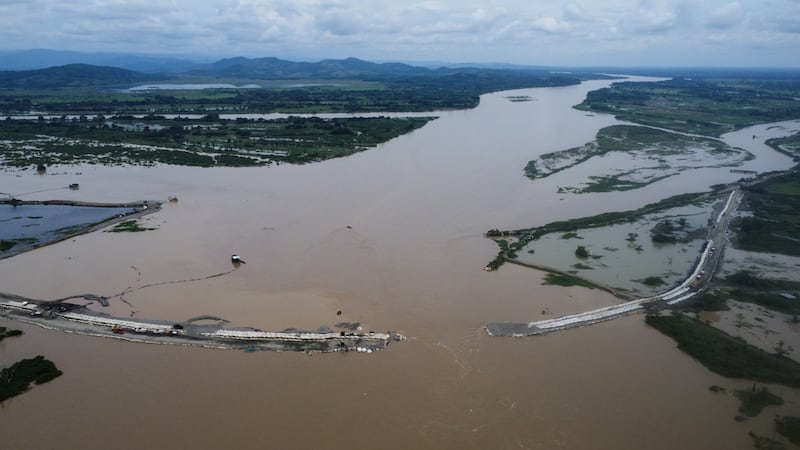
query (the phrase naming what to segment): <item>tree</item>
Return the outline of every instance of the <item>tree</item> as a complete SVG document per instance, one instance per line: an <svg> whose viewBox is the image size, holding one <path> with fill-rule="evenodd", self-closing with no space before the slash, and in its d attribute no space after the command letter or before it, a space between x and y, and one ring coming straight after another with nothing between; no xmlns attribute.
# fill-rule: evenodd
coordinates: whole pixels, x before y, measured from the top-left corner
<svg viewBox="0 0 800 450"><path fill-rule="evenodd" d="M589 253L585 247L583 246L578 246L575 251L575 255L579 258L580 258L584 259L589 257Z"/></svg>
<svg viewBox="0 0 800 450"><path fill-rule="evenodd" d="M774 348L776 354L780 356L786 356L793 351L793 347L791 346L786 345L784 341L780 340Z"/></svg>

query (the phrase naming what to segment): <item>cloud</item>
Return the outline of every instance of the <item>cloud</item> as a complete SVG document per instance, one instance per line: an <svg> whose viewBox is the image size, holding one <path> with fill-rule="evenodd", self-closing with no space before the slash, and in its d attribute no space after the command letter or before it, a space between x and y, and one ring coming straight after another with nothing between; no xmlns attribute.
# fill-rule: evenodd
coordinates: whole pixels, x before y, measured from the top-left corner
<svg viewBox="0 0 800 450"><path fill-rule="evenodd" d="M678 16L674 8L663 4L659 5L648 1L642 1L632 16L631 21L631 28L636 31L642 33L664 32L673 29L677 24L678 20Z"/></svg>
<svg viewBox="0 0 800 450"><path fill-rule="evenodd" d="M570 3L564 9L564 15L565 19L572 21L577 21L585 19L585 13L582 7L578 4Z"/></svg>
<svg viewBox="0 0 800 450"><path fill-rule="evenodd" d="M779 18L775 19L773 23L776 30L781 32L788 33L800 33L800 15L792 17ZM795 55L800 58L800 54Z"/></svg>
<svg viewBox="0 0 800 450"><path fill-rule="evenodd" d="M728 29L738 25L744 21L745 17L740 2L732 2L724 5L714 11L706 23L707 26L714 29Z"/></svg>
<svg viewBox="0 0 800 450"><path fill-rule="evenodd" d="M338 36L348 36L356 34L363 28L363 24L359 23L359 18L350 14L333 11L329 11L315 18L315 22L321 32L328 33Z"/></svg>
<svg viewBox="0 0 800 450"><path fill-rule="evenodd" d="M567 22L551 17L542 17L533 21L532 25L534 29L551 33L559 33L569 31L572 29L571 25Z"/></svg>
<svg viewBox="0 0 800 450"><path fill-rule="evenodd" d="M602 1L572 0L565 4L546 0L492 0L408 0L215 0L95 0L69 1L47 0L0 0L0 49L51 48L93 51L116 51L313 58L355 56L367 59L436 59L477 61L482 59L539 64L579 63L589 56L595 60L618 60L622 55L638 65L668 53L692 58L702 48L740 57L744 66L754 57L744 51L756 47L761 51L775 49L773 59L778 62L798 61L796 49L800 48L800 0L606 0Z"/></svg>

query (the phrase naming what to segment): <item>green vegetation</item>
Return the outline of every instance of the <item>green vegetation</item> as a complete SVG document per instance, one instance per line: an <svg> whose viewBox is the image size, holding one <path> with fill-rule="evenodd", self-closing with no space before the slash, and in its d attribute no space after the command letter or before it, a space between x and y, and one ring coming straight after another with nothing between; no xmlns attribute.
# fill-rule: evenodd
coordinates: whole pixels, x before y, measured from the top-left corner
<svg viewBox="0 0 800 450"><path fill-rule="evenodd" d="M7 251L19 244L29 244L33 243L38 242L37 238L28 237L24 238L4 239L0 239L0 252Z"/></svg>
<svg viewBox="0 0 800 450"><path fill-rule="evenodd" d="M739 412L748 417L755 417L759 415L765 407L772 405L780 405L784 402L782 398L770 392L767 387L763 386L758 390L754 384L751 390L736 390L735 395L740 401Z"/></svg>
<svg viewBox="0 0 800 450"><path fill-rule="evenodd" d="M648 204L638 209L619 212L609 212L587 217L554 222L538 227L503 231L496 229L488 230L485 236L490 237L502 236L517 237L517 242L507 243L508 251L501 250L499 255L489 265L493 270L498 268L504 261L504 255L515 254L529 243L549 233L568 233L583 229L603 227L621 223L634 222L645 215L714 198L718 193L709 194L705 193L690 193L673 196L655 203ZM635 240L636 236L629 235L629 239Z"/></svg>
<svg viewBox="0 0 800 450"><path fill-rule="evenodd" d="M640 171L636 169L615 175L603 176L589 176L589 181L583 188L569 188L563 187L559 188L559 192L588 193L622 191L638 189L670 177L678 173L674 173L658 176L648 176L644 181L636 181L624 178L636 174Z"/></svg>
<svg viewBox="0 0 800 450"><path fill-rule="evenodd" d="M550 285L554 285L568 287L574 286L578 286L585 287L593 290L595 286L589 282L578 278L562 274L549 273L545 275L544 282L541 284Z"/></svg>
<svg viewBox="0 0 800 450"><path fill-rule="evenodd" d="M548 173L544 175L540 173L537 160L530 160L526 165L524 169L525 176L531 179L543 178L543 177L551 175L553 173Z"/></svg>
<svg viewBox="0 0 800 450"><path fill-rule="evenodd" d="M592 175L580 185L571 187L563 186L557 190L563 193L578 193L624 191L644 187L687 170L709 167L736 166L754 157L742 149L731 147L715 138L726 132L754 124L800 117L800 107L795 99L800 95L800 80L787 75L785 80L773 77L767 80L748 77L733 79L676 79L659 82L620 82L601 90L589 92L586 99L577 109L612 113L622 119L639 125L619 125L607 127L598 132L595 140L582 146L540 155L537 159L529 161L524 170L526 176L532 179L543 178L612 152L625 152L642 163L635 168L619 172ZM800 136L792 138L770 142L775 148L799 158ZM687 155L696 156L692 158L681 157Z"/></svg>
<svg viewBox="0 0 800 450"><path fill-rule="evenodd" d="M8 337L20 336L24 333L20 330L12 329L13 330L8 330L8 329L4 327L0 327L0 341Z"/></svg>
<svg viewBox="0 0 800 450"><path fill-rule="evenodd" d="M800 288L800 283L791 281L781 280L777 280L762 278L750 271L742 269L724 279L726 281L735 285L749 288L768 289L796 289Z"/></svg>
<svg viewBox="0 0 800 450"><path fill-rule="evenodd" d="M579 105L578 109L615 114L617 118L635 123L689 133L710 136L716 136L753 124L800 118L800 106L795 98L800 97L800 80L787 76L783 79L776 77L770 79L748 78L709 78L675 79L657 82L621 82L604 89L589 92L585 101Z"/></svg>
<svg viewBox="0 0 800 450"><path fill-rule="evenodd" d="M586 246L578 246L575 251L575 256L582 259L588 258L590 255L588 251L585 247Z"/></svg>
<svg viewBox="0 0 800 450"><path fill-rule="evenodd" d="M481 94L512 89L578 84L581 79L607 77L591 74L555 75L547 71L523 70L499 70L468 68L434 70L400 64L376 64L351 58L344 60L328 60L317 63L292 62L269 58L251 60L236 58L220 61L205 69L189 73L155 76L114 68L85 65L72 65L32 71L0 72L0 112L12 114L40 111L58 114L170 114L191 113L348 112L427 111L476 107ZM241 89L233 88L190 90L164 90L125 92L118 89L146 82L172 83L254 85L265 87Z"/></svg>
<svg viewBox="0 0 800 450"><path fill-rule="evenodd" d="M106 67L83 64L71 64L67 65L38 70L16 71L0 71L0 84L5 89L47 89L71 87L103 87L111 85L124 85L157 80L161 77L113 67Z"/></svg>
<svg viewBox="0 0 800 450"><path fill-rule="evenodd" d="M800 209L800 173L792 172L775 177L746 188L746 206L752 213L752 217L745 217L735 221L733 225L737 230L737 246L745 250L784 254L792 256L800 256L800 239L796 239L800 232L800 217L797 213Z"/></svg>
<svg viewBox="0 0 800 450"><path fill-rule="evenodd" d="M775 418L775 426L778 433L785 437L794 444L800 446L800 417L790 416L779 416Z"/></svg>
<svg viewBox="0 0 800 450"><path fill-rule="evenodd" d="M569 239L583 239L582 237L577 234L579 233L573 232L569 232L562 235L561 238L562 239L568 240Z"/></svg>
<svg viewBox="0 0 800 450"><path fill-rule="evenodd" d="M611 152L627 152L639 159L644 159L651 163L647 166L609 175L590 176L587 184L580 188L561 188L560 192L573 192L577 193L622 191L640 188L677 174L680 170L676 171L666 158L701 152L710 156L716 162L715 167L721 165L737 165L744 160L751 159L752 155L739 149L735 149L718 140L684 135L646 127L626 125L617 125L600 129L595 140L582 146L540 155L538 159L530 161L525 168L525 175L532 179L543 178L580 164L594 157L599 157ZM680 165L685 168L695 168L706 167L706 163L690 166L684 162Z"/></svg>
<svg viewBox="0 0 800 450"><path fill-rule="evenodd" d="M793 157L795 161L800 161L800 133L798 133L793 135L781 138L768 139L765 143L774 149L787 155Z"/></svg>
<svg viewBox="0 0 800 450"><path fill-rule="evenodd" d="M794 387L800 387L800 363L786 357L768 353L705 323L681 314L668 316L650 315L646 316L646 323L677 341L678 347L712 371L726 377L744 378L767 383L776 383Z"/></svg>
<svg viewBox="0 0 800 450"><path fill-rule="evenodd" d="M105 232L140 232L158 229L156 228L149 228L143 227L135 220L129 220L117 224L112 228Z"/></svg>
<svg viewBox="0 0 800 450"><path fill-rule="evenodd" d="M712 292L704 292L692 298L691 302L688 303L689 308L702 311L726 311L731 308L727 305L727 300L729 299L729 295L726 291L720 290Z"/></svg>
<svg viewBox="0 0 800 450"><path fill-rule="evenodd" d="M59 164L167 164L197 166L257 166L280 162L306 163L344 156L368 149L421 127L433 118L389 118L385 117L329 119L292 117L272 120L223 119L220 114L428 111L477 107L481 94L510 89L577 84L585 78L607 78L595 75L555 75L547 71L525 70L498 70L467 68L435 70L401 64L376 64L352 58L311 63L283 61L275 58L252 59L232 58L192 72L158 77L115 68L76 64L33 71L0 72L0 113L14 115L42 111L61 118L51 119L40 115L39 120L7 120L0 122L0 163L13 167ZM125 91L124 87L158 80L163 86L170 83L252 85L265 87L182 90ZM204 119L166 118L163 114L205 114Z"/></svg>
<svg viewBox="0 0 800 450"><path fill-rule="evenodd" d="M224 120L215 115L208 115L201 119L170 119L152 115L141 119L125 116L68 119L64 118L48 120L0 120L0 131L5 139L0 145L0 158L7 166L20 167L42 164L79 164L83 163L116 165L129 164L151 165L157 163L205 167L216 166L248 166L267 165L273 162L305 163L345 156L370 148L421 127L434 118L343 118L331 119L291 117L273 120L252 120L248 119Z"/></svg>
<svg viewBox="0 0 800 450"><path fill-rule="evenodd" d="M752 438L753 442L754 449L759 450L785 450L785 447L778 441L768 437L758 435L751 431L747 434Z"/></svg>
<svg viewBox="0 0 800 450"><path fill-rule="evenodd" d="M651 287L656 287L665 284L665 282L661 277L655 276L651 276L647 277L641 281L644 285Z"/></svg>
<svg viewBox="0 0 800 450"><path fill-rule="evenodd" d="M790 300L782 297L774 292L760 292L756 290L737 289L731 292L731 296L736 300L748 303L758 304L769 309L787 314L791 314L796 315L800 314L800 300Z"/></svg>
<svg viewBox="0 0 800 450"><path fill-rule="evenodd" d="M21 394L30 389L30 383L43 384L63 374L58 370L53 362L46 359L42 356L36 356L35 358L22 360L0 371L0 402L17 395Z"/></svg>
<svg viewBox="0 0 800 450"><path fill-rule="evenodd" d="M505 256L509 250L509 245L507 240L503 239L494 239L495 243L497 243L500 248L497 255L486 267L490 270L497 270L505 261Z"/></svg>
<svg viewBox="0 0 800 450"><path fill-rule="evenodd" d="M766 279L746 270L741 270L723 279L726 283L732 285L734 289L730 293L736 300L760 305L779 312L796 315L800 313L800 300L784 298L781 293L800 291L800 282L781 280Z"/></svg>
<svg viewBox="0 0 800 450"><path fill-rule="evenodd" d="M650 230L652 243L673 243L684 240L683 238L686 234L688 223L685 218L682 218L677 221L666 219L657 222Z"/></svg>

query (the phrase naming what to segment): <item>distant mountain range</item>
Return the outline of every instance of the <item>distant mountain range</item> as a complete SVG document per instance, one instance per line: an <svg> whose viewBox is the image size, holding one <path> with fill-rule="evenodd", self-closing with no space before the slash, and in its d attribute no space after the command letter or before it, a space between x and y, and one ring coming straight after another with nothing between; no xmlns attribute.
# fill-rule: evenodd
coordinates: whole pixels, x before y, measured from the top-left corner
<svg viewBox="0 0 800 450"><path fill-rule="evenodd" d="M205 64L174 60L157 60L144 57L124 60L117 54L88 54L73 52L55 52L42 50L22 52L4 62L0 66L21 65L23 61L71 61L75 59L93 59L105 64L72 63L37 69L0 71L0 88L15 89L44 89L64 87L122 87L155 81L198 80L303 80L358 80L388 82L399 84L424 84L431 87L448 88L454 82L463 87L481 90L492 89L488 86L507 88L532 86L573 84L579 82L575 75L556 75L547 70L530 68L498 69L467 67L439 68L435 69L400 63L375 63L353 58L337 60L328 59L317 62L294 62L271 57L253 59L241 57L229 58ZM124 62L123 67L110 66L116 60ZM145 66L149 70L133 70L128 67ZM154 71L157 66L165 70Z"/></svg>
<svg viewBox="0 0 800 450"><path fill-rule="evenodd" d="M41 49L33 49L31 50L9 51L0 51L0 70L34 70L72 64L87 64L91 65L116 67L134 71L148 73L183 72L211 62L213 60L193 60L164 56L121 53L95 53Z"/></svg>
<svg viewBox="0 0 800 450"><path fill-rule="evenodd" d="M93 87L122 86L165 79L164 75L146 74L125 69L110 67L95 66L86 64L70 64L67 65L35 70L17 71L0 71L0 88L27 89L44 89L68 87Z"/></svg>
<svg viewBox="0 0 800 450"><path fill-rule="evenodd" d="M217 77L263 79L361 79L372 77L399 77L413 75L427 75L431 73L431 69L399 63L376 63L364 61L356 58L350 58L339 60L328 59L317 62L294 62L271 57L252 59L239 57L220 60L208 66L188 71L192 74Z"/></svg>
<svg viewBox="0 0 800 450"><path fill-rule="evenodd" d="M213 58L176 57L160 55L101 52L92 53L88 52L41 49L31 49L29 50L5 51L0 50L0 70L35 70L71 64L85 64L115 67L146 73L175 73L196 70L206 70L211 66L221 67L242 64L251 66L253 61L260 61L262 65L269 64L269 60L282 61L276 58L267 58L251 59L240 57L223 59L216 62ZM511 69L515 70L538 69L545 69L545 67L539 67L499 63L461 63L455 64L431 61L417 62L408 61L398 66L433 68L447 67L456 68ZM307 63L297 62L296 65L300 67Z"/></svg>

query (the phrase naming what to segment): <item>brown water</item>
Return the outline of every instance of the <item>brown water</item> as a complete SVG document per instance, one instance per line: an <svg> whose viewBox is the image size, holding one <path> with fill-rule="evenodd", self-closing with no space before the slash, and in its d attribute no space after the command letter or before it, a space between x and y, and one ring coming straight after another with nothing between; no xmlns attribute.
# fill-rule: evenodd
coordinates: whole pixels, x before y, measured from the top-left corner
<svg viewBox="0 0 800 450"><path fill-rule="evenodd" d="M700 185L693 177L682 175L637 192L585 195L556 195L560 175L533 183L522 176L523 165L535 155L585 143L614 118L571 110L591 90L608 84L603 80L572 87L523 90L512 94L529 95L536 101L511 103L504 93L485 96L476 110L448 112L425 127L368 152L319 164L250 169L134 168L63 168L46 177L0 173L0 192L28 192L80 182L81 190L43 193L25 197L118 201L175 196L180 200L144 220L159 230L132 234L94 233L0 262L0 290L38 298L53 298L88 292L107 295L155 282L190 279L230 270L229 255L239 253L248 263L230 275L199 282L173 284L133 291L105 310L114 314L180 320L203 314L217 314L238 325L272 329L315 327L359 320L367 330L399 330L410 338L374 355L346 354L247 353L128 343L59 333L1 320L0 325L24 328L26 336L0 342L0 365L40 353L55 361L66 375L1 405L0 432L4 448L409 448L747 448L750 425L734 423L735 401L707 392L710 384L735 384L708 372L635 316L593 327L528 339L489 338L481 328L486 322L532 320L609 305L617 300L597 290L541 286L542 273L510 265L492 274L481 271L498 249L481 234L491 227L512 228L638 206ZM713 183L737 176L715 172Z"/></svg>

